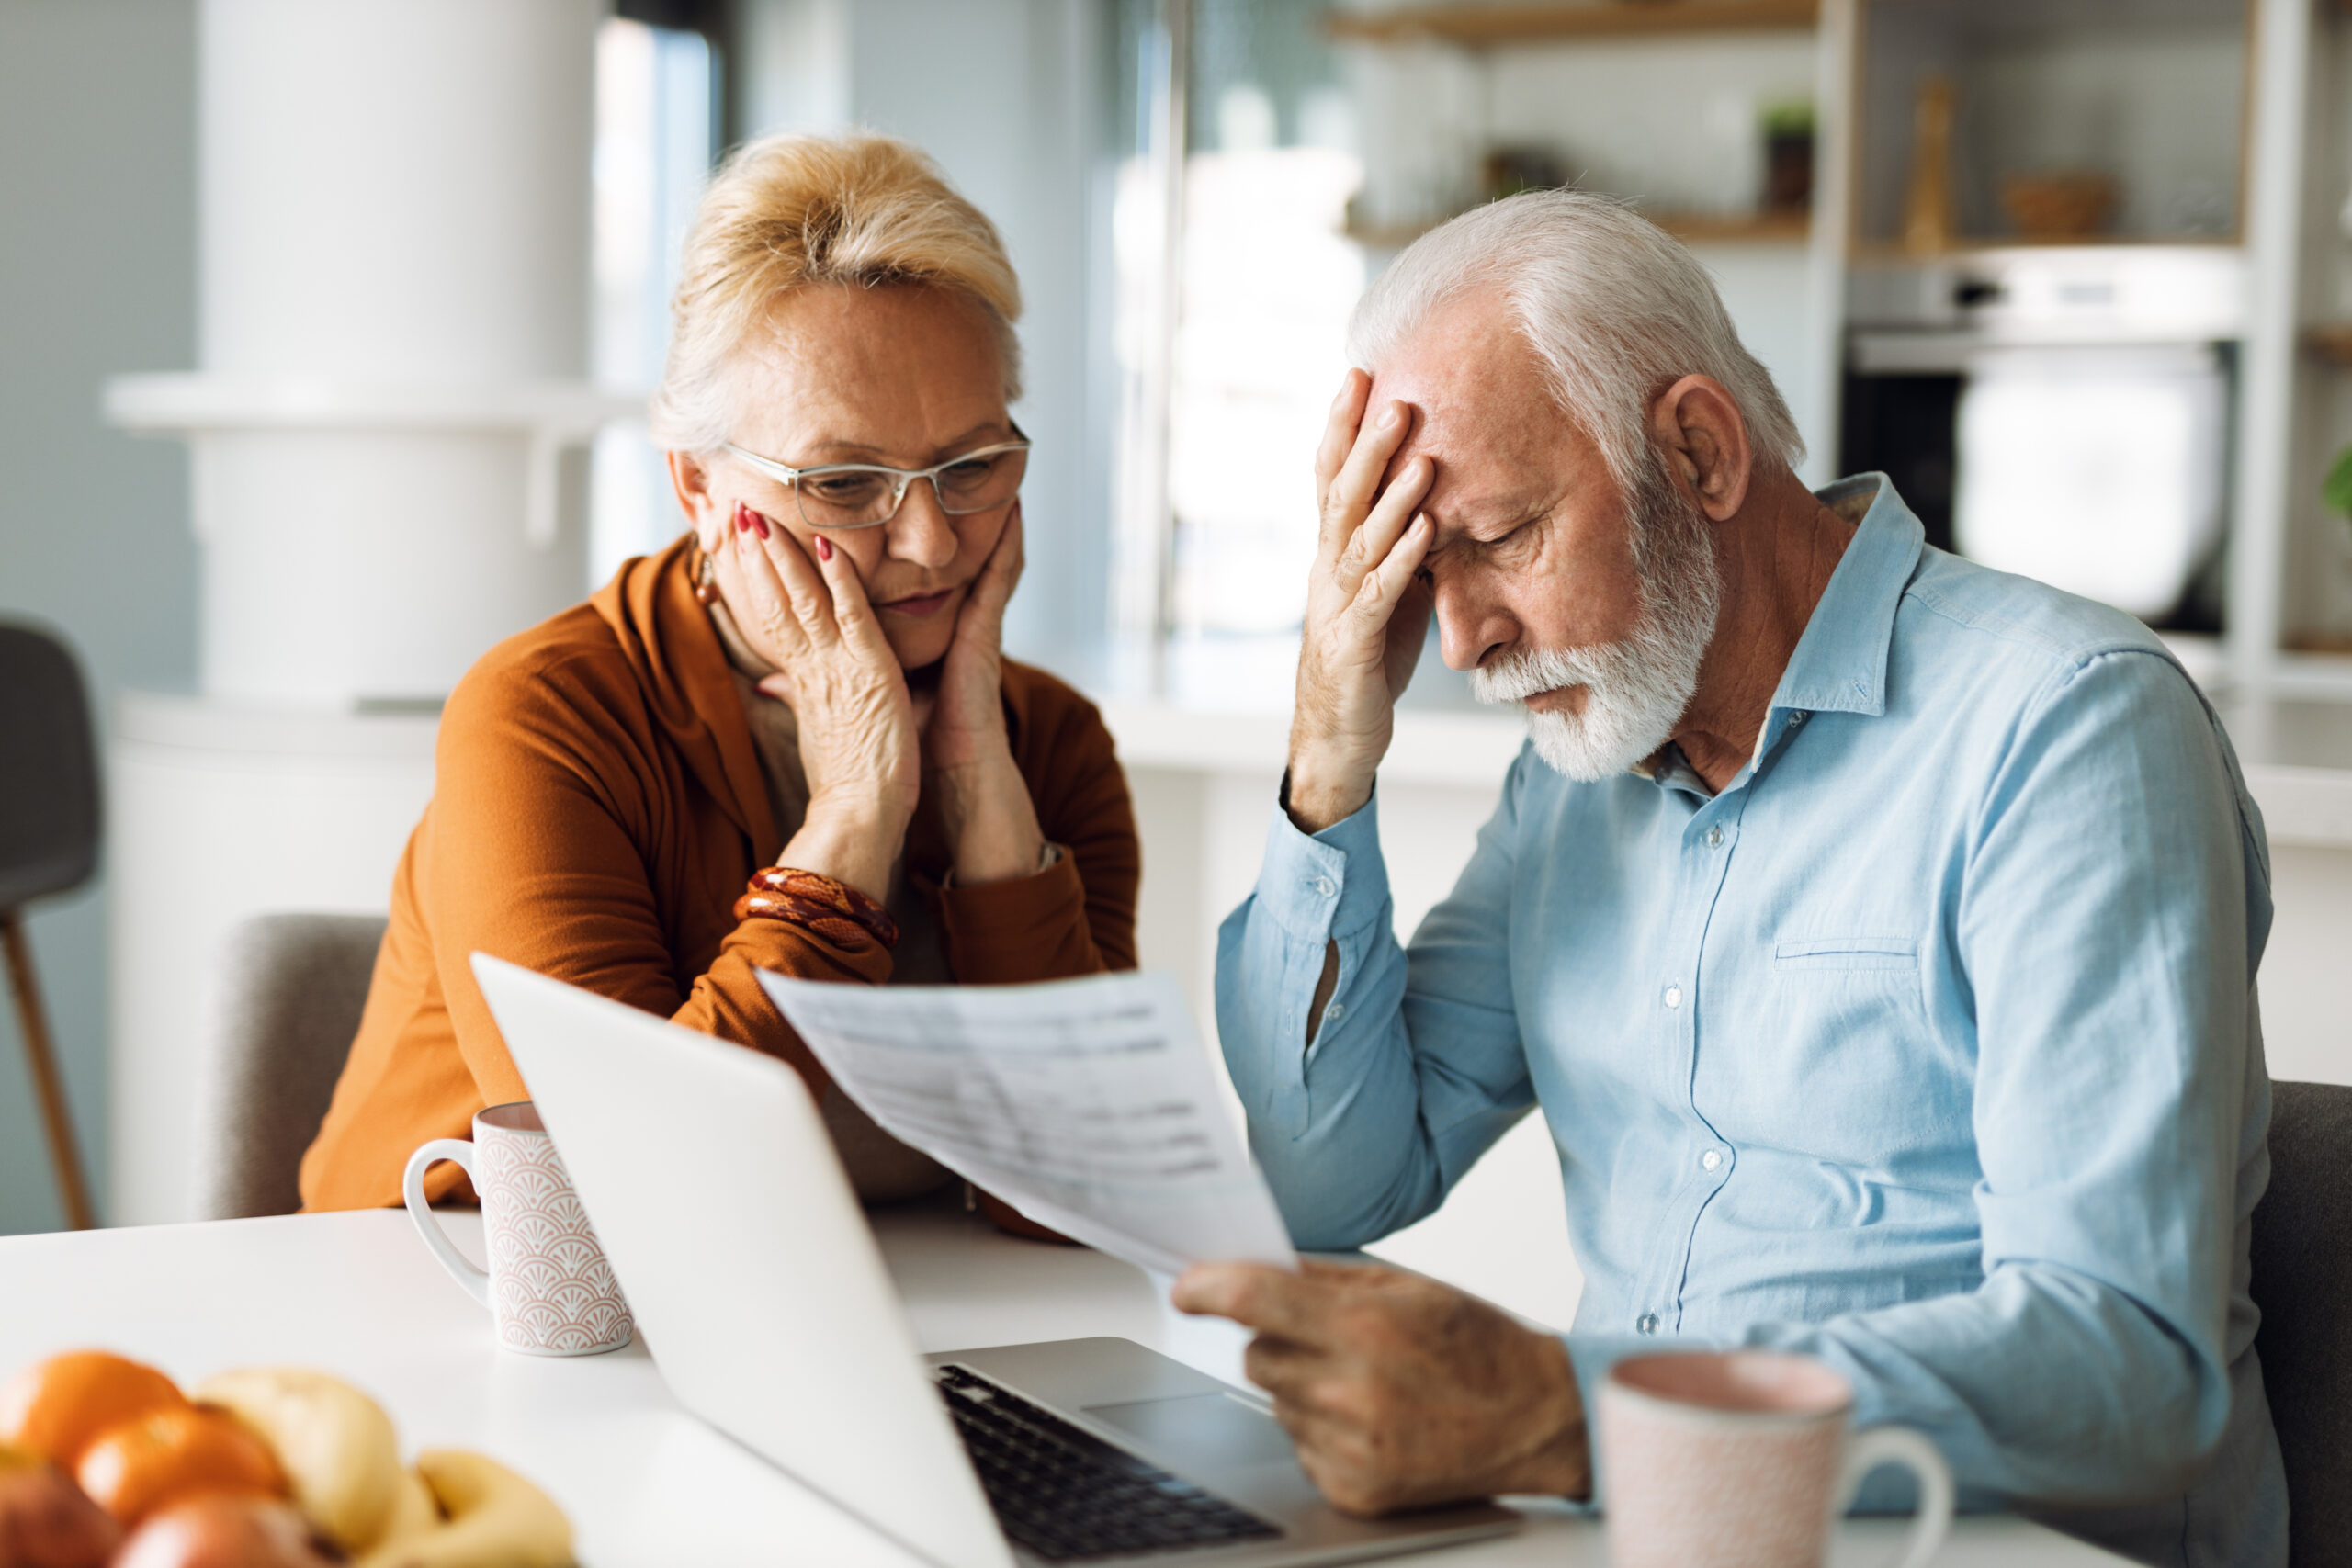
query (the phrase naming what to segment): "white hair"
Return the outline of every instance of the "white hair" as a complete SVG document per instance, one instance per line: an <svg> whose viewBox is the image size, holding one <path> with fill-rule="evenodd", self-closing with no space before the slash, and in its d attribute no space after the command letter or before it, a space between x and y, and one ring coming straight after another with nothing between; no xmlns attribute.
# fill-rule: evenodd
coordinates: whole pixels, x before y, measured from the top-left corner
<svg viewBox="0 0 2352 1568"><path fill-rule="evenodd" d="M1356 305L1349 328L1351 363L1370 372L1442 308L1475 291L1497 289L1541 363L1560 408L1595 441L1618 484L1630 494L1641 482L1650 401L1686 374L1706 375L1724 386L1746 423L1751 446L1760 462L1795 464L1805 449L1785 403L1763 366L1745 349L1708 273L1683 246L1618 201L1583 192L1545 189L1500 199L1457 218L1417 241L1378 278Z"/></svg>

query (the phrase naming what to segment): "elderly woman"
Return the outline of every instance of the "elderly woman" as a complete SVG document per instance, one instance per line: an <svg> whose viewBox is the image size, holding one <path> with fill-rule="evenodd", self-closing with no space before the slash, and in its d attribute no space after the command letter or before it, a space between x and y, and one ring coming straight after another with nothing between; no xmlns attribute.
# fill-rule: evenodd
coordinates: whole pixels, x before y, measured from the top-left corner
<svg viewBox="0 0 2352 1568"><path fill-rule="evenodd" d="M435 795L404 854L362 1025L300 1180L311 1210L396 1204L405 1159L424 1140L464 1134L474 1111L528 1095L469 972L468 954L482 950L788 1061L811 1087L863 1197L906 1198L945 1183L946 1172L884 1134L846 1101L760 990L756 970L867 984L1028 982L1133 966L1138 853L1126 785L1097 712L1062 682L1001 657L1001 618L1023 569L1020 488L1029 446L1007 411L1019 390L1018 285L996 231L918 152L889 139L790 137L748 144L716 176L687 243L669 361L652 415L691 531L658 555L631 560L591 600L497 646L457 686L439 728ZM447 1163L427 1182L437 1197L463 1180Z"/></svg>

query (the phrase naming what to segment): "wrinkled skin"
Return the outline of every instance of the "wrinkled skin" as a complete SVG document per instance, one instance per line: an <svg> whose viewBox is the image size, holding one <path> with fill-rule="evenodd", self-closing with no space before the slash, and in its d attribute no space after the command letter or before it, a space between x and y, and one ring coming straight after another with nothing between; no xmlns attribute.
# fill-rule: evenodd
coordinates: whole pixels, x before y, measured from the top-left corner
<svg viewBox="0 0 2352 1568"><path fill-rule="evenodd" d="M817 531L803 520L790 487L721 454L671 454L674 489L712 562L720 596L752 650L779 670L761 689L794 707L811 796L807 820L778 863L834 876L881 899L920 795L934 790L954 847L956 880L976 885L1031 874L1037 867L1045 840L1010 749L999 689L1003 615L1024 563L1019 501L984 513L947 515L929 483L913 484L890 523L867 529ZM913 286L863 289L824 287L786 295L739 361L737 446L796 467L862 461L915 469L1012 437L999 341L977 308L942 290Z"/></svg>
<svg viewBox="0 0 2352 1568"><path fill-rule="evenodd" d="M1302 1466L1327 1498L1341 1510L1365 1516L1502 1493L1584 1495L1590 1488L1584 1415L1565 1348L1556 1337L1527 1329L1498 1309L1453 1289L1401 1270L1307 1261L1297 1275L1256 1263L1196 1267L1179 1280L1172 1299L1181 1311L1229 1317L1257 1331L1244 1362L1249 1378L1273 1396L1275 1415L1294 1439Z"/></svg>

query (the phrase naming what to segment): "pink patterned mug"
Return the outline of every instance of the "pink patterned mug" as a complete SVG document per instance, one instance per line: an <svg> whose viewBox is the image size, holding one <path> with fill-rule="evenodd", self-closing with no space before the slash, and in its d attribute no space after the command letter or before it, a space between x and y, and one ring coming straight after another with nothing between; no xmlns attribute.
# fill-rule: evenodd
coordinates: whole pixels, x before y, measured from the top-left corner
<svg viewBox="0 0 2352 1568"><path fill-rule="evenodd" d="M419 1147L407 1163L402 1186L407 1208L427 1247L463 1287L492 1311L499 1345L522 1353L549 1356L587 1355L623 1348L633 1338L632 1316L560 1159L532 1102L521 1101L485 1108L472 1119L473 1140L435 1139ZM463 1167L481 1201L489 1269L479 1269L459 1253L433 1216L423 1185L427 1168L444 1159Z"/></svg>
<svg viewBox="0 0 2352 1568"><path fill-rule="evenodd" d="M1955 1495L1948 1468L1934 1446L1917 1431L1891 1426L1849 1432L1852 1389L1844 1376L1815 1359L1799 1355L1745 1350L1654 1354L1623 1360L1611 1368L1599 1393L1600 1449L1606 1466L1604 1510L1610 1562L1619 1568L1821 1568L1834 1526L1867 1473L1883 1463L1900 1464L1917 1475L1920 1502L1900 1560L1902 1568L1919 1568L1937 1551L1949 1529Z"/></svg>

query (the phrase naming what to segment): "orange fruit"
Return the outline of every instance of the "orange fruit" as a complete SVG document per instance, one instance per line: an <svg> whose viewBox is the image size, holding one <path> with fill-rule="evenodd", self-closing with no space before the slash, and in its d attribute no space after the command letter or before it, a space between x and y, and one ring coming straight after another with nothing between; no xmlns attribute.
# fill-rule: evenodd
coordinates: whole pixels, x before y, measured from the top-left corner
<svg viewBox="0 0 2352 1568"><path fill-rule="evenodd" d="M71 1471L88 1444L102 1431L130 1418L151 1411L188 1407L188 1402L169 1377L154 1368L104 1351L77 1351L58 1355L23 1368L0 1391L0 1442L32 1451Z"/></svg>
<svg viewBox="0 0 2352 1568"><path fill-rule="evenodd" d="M109 1427L85 1450L74 1472L85 1493L126 1524L133 1524L162 1506L198 1494L217 1492L283 1495L287 1490L286 1477L268 1446L233 1416L218 1408L183 1404L178 1408L152 1411Z"/></svg>

